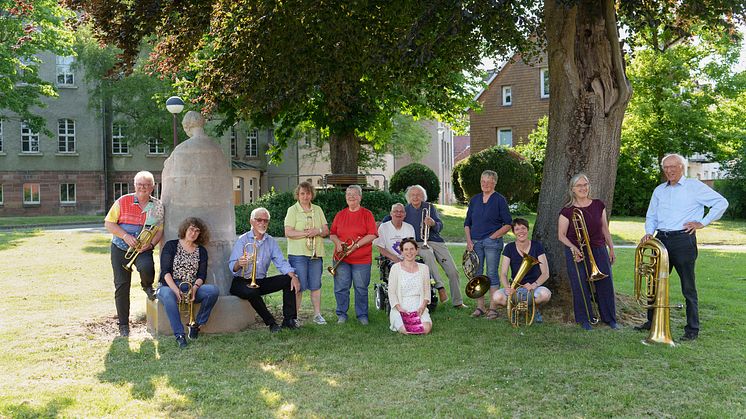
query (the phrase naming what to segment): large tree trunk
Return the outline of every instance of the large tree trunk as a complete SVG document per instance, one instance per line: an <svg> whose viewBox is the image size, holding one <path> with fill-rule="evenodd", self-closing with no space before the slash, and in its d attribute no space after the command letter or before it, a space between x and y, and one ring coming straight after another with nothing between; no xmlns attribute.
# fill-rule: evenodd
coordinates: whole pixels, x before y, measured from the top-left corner
<svg viewBox="0 0 746 419"><path fill-rule="evenodd" d="M590 178L592 196L603 200L607 206L607 214L611 214L613 196L620 145L620 134L623 117L631 92L624 70L623 59L617 32L613 0L581 0L569 6L561 0L545 0L545 14L550 80L549 134L534 237L546 246L551 276L549 285L554 289L555 301L562 306L567 320L572 320L571 300L563 246L557 239L557 218L567 196L569 179L578 172L585 172Z"/></svg>
<svg viewBox="0 0 746 419"><path fill-rule="evenodd" d="M330 137L330 162L332 174L358 174L358 156L360 144L354 132L348 132L346 133L332 133Z"/></svg>

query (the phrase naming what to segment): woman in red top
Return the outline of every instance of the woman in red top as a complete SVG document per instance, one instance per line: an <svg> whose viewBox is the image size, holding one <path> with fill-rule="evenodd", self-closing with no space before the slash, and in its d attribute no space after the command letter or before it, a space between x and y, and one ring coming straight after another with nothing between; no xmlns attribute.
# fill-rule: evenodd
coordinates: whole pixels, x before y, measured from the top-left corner
<svg viewBox="0 0 746 419"><path fill-rule="evenodd" d="M368 209L361 207L362 189L357 185L350 185L346 191L346 200L348 207L342 210L335 215L330 232L330 239L335 245L335 261L337 254L342 254L343 249L342 244L346 243L351 246L351 253L342 259L335 272L334 281L334 289L337 306L336 311L338 318L338 323L346 323L350 296L350 289L354 284L355 296L355 310L357 319L364 325L368 325L368 290L370 279L372 256L372 241L376 238L377 230L373 214Z"/></svg>

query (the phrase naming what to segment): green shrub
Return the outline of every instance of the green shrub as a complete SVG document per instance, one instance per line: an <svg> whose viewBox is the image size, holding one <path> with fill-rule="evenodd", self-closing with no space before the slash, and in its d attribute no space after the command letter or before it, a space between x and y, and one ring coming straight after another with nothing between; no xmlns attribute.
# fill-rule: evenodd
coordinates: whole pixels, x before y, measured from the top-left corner
<svg viewBox="0 0 746 419"><path fill-rule="evenodd" d="M726 214L728 217L746 219L746 179L729 178L716 180L714 184L714 189L726 198L729 204Z"/></svg>
<svg viewBox="0 0 746 419"><path fill-rule="evenodd" d="M463 204L467 204L467 200L465 196L459 180L460 172L463 167L468 161L469 157L467 157L455 164L452 170L451 177L454 194L457 202Z"/></svg>
<svg viewBox="0 0 746 419"><path fill-rule="evenodd" d="M623 147L619 158L614 192L613 215L638 216L645 216L653 190L660 182L659 171L654 161L650 161Z"/></svg>
<svg viewBox="0 0 746 419"><path fill-rule="evenodd" d="M412 185L419 185L425 188L429 202L437 202L440 192L440 182L436 174L428 167L418 163L412 163L401 168L392 176L389 189L392 193L405 192L408 187Z"/></svg>
<svg viewBox="0 0 746 419"><path fill-rule="evenodd" d="M265 207L271 214L268 233L275 237L284 237L284 220L288 208L295 204L295 200L291 192L271 192L261 196L255 203L235 206L236 222L236 233L242 234L251 228L249 221L251 211L258 207ZM370 210L378 221L389 214L391 206L396 202L405 203L404 195L400 193L394 194L384 191L375 190L363 192L362 206ZM322 208L330 226L336 214L347 206L345 198L345 189L336 189L318 190L313 202Z"/></svg>
<svg viewBox="0 0 746 419"><path fill-rule="evenodd" d="M534 191L534 170L531 164L513 150L503 146L493 146L470 156L467 163L460 169L459 182L466 198L468 199L481 192L480 181L481 173L485 170L494 170L498 176L496 191L503 195L509 203L520 202L528 202L532 199Z"/></svg>
<svg viewBox="0 0 746 419"><path fill-rule="evenodd" d="M528 134L528 142L524 144L520 144L515 147L515 150L524 157L527 161L531 163L534 169L534 193L532 199L526 203L528 207L535 211L538 206L538 199L543 177L543 171L547 141L548 131L548 116L544 116L537 122L537 128Z"/></svg>

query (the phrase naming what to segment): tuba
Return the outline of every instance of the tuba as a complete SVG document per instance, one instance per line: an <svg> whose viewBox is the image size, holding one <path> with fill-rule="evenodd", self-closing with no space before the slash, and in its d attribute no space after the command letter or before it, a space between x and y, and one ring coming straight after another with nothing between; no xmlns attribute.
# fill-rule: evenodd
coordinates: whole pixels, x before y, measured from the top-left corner
<svg viewBox="0 0 746 419"><path fill-rule="evenodd" d="M179 311L182 312L188 312L189 317L188 324L190 327L195 325L194 302L191 297L194 287L194 283L189 281L181 281L178 286L180 294Z"/></svg>
<svg viewBox="0 0 746 419"><path fill-rule="evenodd" d="M422 211L421 221L420 228L420 236L423 240L423 244L422 248L427 249L430 247L427 243L429 238L430 226L425 223L426 219L430 217L430 209L429 205L424 205Z"/></svg>
<svg viewBox="0 0 746 419"><path fill-rule="evenodd" d="M648 344L660 343L675 346L671 337L670 324L670 308L682 309L682 305L669 305L669 262L667 250L663 244L656 237L638 245L635 251L634 284L635 297L639 305L647 309L654 309L649 336L641 343Z"/></svg>
<svg viewBox="0 0 746 419"><path fill-rule="evenodd" d="M462 266L465 274L469 280L465 288L465 294L472 299L476 299L482 297L489 291L490 285L490 279L485 275L477 274L479 266L479 258L475 251L465 250L462 259Z"/></svg>
<svg viewBox="0 0 746 419"><path fill-rule="evenodd" d="M127 250L124 257L128 262L122 266L126 271L132 272L132 268L138 256L142 253L144 248L152 241L160 227L155 225L151 225L145 227L138 235L136 239L137 242L134 246L130 246Z"/></svg>
<svg viewBox="0 0 746 419"><path fill-rule="evenodd" d="M523 296L519 296L517 290L520 286L520 283L533 266L540 264L539 260L526 253L511 285L511 287L514 291L507 300L507 315L510 322L513 327L518 327L522 325L529 326L533 323L536 310L536 304L534 300L534 295L533 291L529 291Z"/></svg>
<svg viewBox="0 0 746 419"><path fill-rule="evenodd" d="M243 256L249 258L249 262L251 266L251 273L250 277L251 281L248 287L251 288L259 288L259 286L256 282L256 269L257 263L258 247L255 241L253 241L244 245L244 251ZM248 279L246 276L246 272L247 268L242 268L241 276ZM250 251L246 250L250 248Z"/></svg>
<svg viewBox="0 0 746 419"><path fill-rule="evenodd" d="M329 266L327 269L334 278L337 268L344 258L351 254L355 249L355 245L360 241L361 237L356 238L354 241L350 239L351 240L346 241L341 244L342 250L338 252L335 252L333 256L334 262L333 266Z"/></svg>

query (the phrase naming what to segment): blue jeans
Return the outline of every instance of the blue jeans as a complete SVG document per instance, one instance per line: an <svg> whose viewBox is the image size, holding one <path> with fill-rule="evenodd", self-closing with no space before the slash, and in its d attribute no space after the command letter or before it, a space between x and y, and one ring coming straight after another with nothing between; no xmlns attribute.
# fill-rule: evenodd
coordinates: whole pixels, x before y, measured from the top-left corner
<svg viewBox="0 0 746 419"><path fill-rule="evenodd" d="M161 285L157 291L157 299L162 302L172 328L174 335L184 335L184 329L180 315L176 296L170 288L166 285ZM212 309L217 301L219 294L219 290L214 284L204 284L197 289L195 302L200 304L199 310L196 316L195 321L197 326L204 325L208 320Z"/></svg>
<svg viewBox="0 0 746 419"><path fill-rule="evenodd" d="M503 247L503 241L502 237L497 239L492 239L488 237L484 239L473 241L474 245L474 250L479 258L479 265L477 271L478 275L483 274L485 262L487 266L487 276L490 280L491 287L500 287L499 276L499 263L500 257Z"/></svg>
<svg viewBox="0 0 746 419"><path fill-rule="evenodd" d="M336 275L334 279L334 289L337 306L336 311L337 316L346 319L350 300L350 288L354 285L355 299L355 312L358 319L368 319L368 289L370 282L371 264L349 264L345 262L341 262L336 271Z"/></svg>
<svg viewBox="0 0 746 419"><path fill-rule="evenodd" d="M321 289L322 283L323 262L322 258L312 259L308 256L296 255L288 255L288 260L290 264L294 269L297 276L298 276L302 292L307 290L314 291Z"/></svg>

